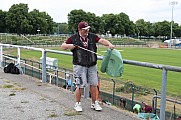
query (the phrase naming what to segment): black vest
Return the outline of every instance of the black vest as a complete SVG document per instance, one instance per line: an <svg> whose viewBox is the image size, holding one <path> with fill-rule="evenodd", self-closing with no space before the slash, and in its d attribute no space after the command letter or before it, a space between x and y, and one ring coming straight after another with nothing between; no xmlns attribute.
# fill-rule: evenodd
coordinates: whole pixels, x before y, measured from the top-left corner
<svg viewBox="0 0 181 120"><path fill-rule="evenodd" d="M75 65L79 65L89 67L97 64L97 55L88 51L84 50L80 48L76 48L72 50L73 54L73 64ZM88 43L88 50L95 52L97 52L96 41L95 42L96 38L96 35L92 33L89 33L87 37ZM81 46L79 47L83 47L83 44L79 34L77 33L78 34L74 34L72 37L71 35L72 43Z"/></svg>

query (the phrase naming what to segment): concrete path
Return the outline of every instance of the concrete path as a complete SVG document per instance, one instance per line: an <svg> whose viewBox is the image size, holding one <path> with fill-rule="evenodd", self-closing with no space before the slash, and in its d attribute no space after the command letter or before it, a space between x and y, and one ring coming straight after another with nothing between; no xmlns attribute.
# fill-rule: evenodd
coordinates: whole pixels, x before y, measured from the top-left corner
<svg viewBox="0 0 181 120"><path fill-rule="evenodd" d="M136 120L138 119L136 115L130 112L123 110L118 109L112 106L102 105L103 109L101 112L95 111L90 108L90 103L91 103L90 99L82 98L83 112L75 112L73 108L75 101L74 95L72 92L56 86L40 82L40 80L24 75L15 75L7 73L4 73L2 69L0 69L0 120Z"/></svg>

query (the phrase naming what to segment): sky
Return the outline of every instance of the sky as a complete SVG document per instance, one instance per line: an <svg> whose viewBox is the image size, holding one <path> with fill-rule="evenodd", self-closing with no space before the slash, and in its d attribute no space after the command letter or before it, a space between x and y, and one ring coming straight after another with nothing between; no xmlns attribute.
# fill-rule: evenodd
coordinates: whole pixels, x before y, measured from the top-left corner
<svg viewBox="0 0 181 120"><path fill-rule="evenodd" d="M181 24L181 0L172 1L170 0L0 0L0 9L4 11L8 11L10 7L14 4L25 3L23 4L28 4L29 10L29 12L33 10L33 9L37 9L41 12L45 12L49 14L53 19L53 21L60 23L64 22L68 22L67 16L71 11L76 9L77 10L81 9L86 12L90 12L95 14L97 16L101 16L104 14L109 14L113 13L114 14L118 14L122 12L128 15L130 19L134 22L135 22L139 19L143 19L148 22L149 21L152 23L167 20L167 21L171 21L173 19L174 22L179 24L180 26ZM172 16L172 10L173 11L173 18ZM174 5L172 4L175 3Z"/></svg>

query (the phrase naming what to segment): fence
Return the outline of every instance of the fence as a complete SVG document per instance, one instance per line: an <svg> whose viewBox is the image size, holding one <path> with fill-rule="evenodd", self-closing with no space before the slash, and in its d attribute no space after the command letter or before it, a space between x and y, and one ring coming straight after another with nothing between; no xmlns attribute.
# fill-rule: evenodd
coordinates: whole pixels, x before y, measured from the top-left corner
<svg viewBox="0 0 181 120"><path fill-rule="evenodd" d="M160 119L163 120L165 119L165 115L166 99L166 94L167 76L167 71L181 72L181 67L171 66L159 64L155 64L151 63L143 62L128 60L123 60L124 64L128 64L132 65L145 67L157 69L161 69L162 71L162 87L161 91L160 114ZM22 62L20 58L20 48L28 49L33 50L39 51L42 52L42 68L37 70L42 71L42 76L41 74L42 82L46 83L48 78L47 78L46 61L46 52L59 54L70 55L71 57L72 53L71 52L67 52L61 51L53 50L38 48L23 46L14 45L6 44L0 44L0 64L2 67L3 59L3 47L13 47L17 48L18 53L17 58L17 62L18 64L22 63ZM102 56L98 56L98 60L102 60L103 58ZM50 73L50 75L55 75L51 73ZM27 63L26 65L28 65Z"/></svg>

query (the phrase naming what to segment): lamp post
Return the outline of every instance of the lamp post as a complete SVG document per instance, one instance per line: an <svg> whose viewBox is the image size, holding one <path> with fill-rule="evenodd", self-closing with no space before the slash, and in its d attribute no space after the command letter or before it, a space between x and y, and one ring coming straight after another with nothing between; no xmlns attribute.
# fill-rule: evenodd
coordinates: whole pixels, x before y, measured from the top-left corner
<svg viewBox="0 0 181 120"><path fill-rule="evenodd" d="M173 18L173 9L175 4L176 6L177 2L175 1L171 1L173 2L169 2L169 5L172 5L172 9L171 22L171 26L170 37L170 41L169 45L171 48L172 40L172 33L173 35L172 30Z"/></svg>
<svg viewBox="0 0 181 120"><path fill-rule="evenodd" d="M40 29L38 29L37 31L38 33L38 37L39 35Z"/></svg>
<svg viewBox="0 0 181 120"><path fill-rule="evenodd" d="M110 31L107 31L107 37L109 37L109 35Z"/></svg>

